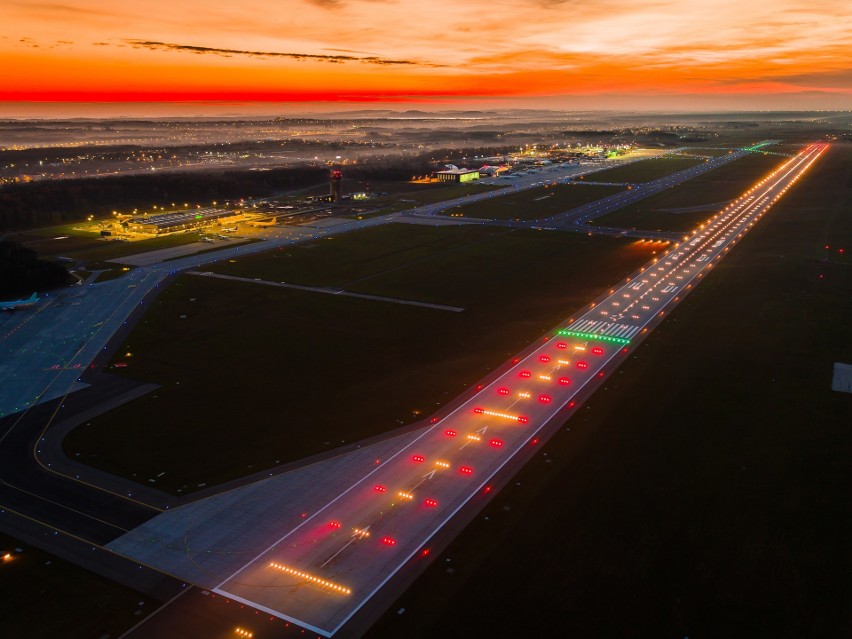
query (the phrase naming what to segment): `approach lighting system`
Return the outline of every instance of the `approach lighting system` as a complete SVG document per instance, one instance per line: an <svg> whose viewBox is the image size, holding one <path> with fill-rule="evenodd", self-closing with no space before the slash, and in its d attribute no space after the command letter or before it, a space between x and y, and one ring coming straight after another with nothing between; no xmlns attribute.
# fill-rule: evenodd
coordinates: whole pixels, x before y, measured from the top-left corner
<svg viewBox="0 0 852 639"><path fill-rule="evenodd" d="M283 565L276 562L271 562L269 566L280 571L302 579L312 584L332 591L339 594L350 595L351 591L349 588L338 585L333 582Z"/></svg>

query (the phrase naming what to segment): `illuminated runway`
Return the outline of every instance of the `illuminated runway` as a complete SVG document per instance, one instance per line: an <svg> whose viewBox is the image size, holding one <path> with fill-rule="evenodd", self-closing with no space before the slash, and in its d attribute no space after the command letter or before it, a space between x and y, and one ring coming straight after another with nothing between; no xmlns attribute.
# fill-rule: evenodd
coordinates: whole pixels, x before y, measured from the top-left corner
<svg viewBox="0 0 852 639"><path fill-rule="evenodd" d="M720 212L709 223L610 291L608 295L556 329L535 348L507 364L502 373L437 421L385 448L365 472L365 450L346 467L343 456L335 461L334 481L343 483L340 474L351 468L346 487L299 513L282 508L276 533L259 550L233 558L231 572L203 585L226 597L243 602L328 637L342 628L394 575L429 551L430 540L468 503L491 490L491 483L502 470L513 471L518 459L539 441L545 427L553 420L563 421L591 388L616 369L623 356L699 281L826 149L825 145L809 146ZM155 538L160 517L179 529L182 509L174 509L134 531L136 538ZM188 511L186 526L202 528L209 523L198 519L198 504ZM112 545L117 552L131 553L133 539ZM238 505L240 488L228 496ZM303 471L292 471L292 482Z"/></svg>

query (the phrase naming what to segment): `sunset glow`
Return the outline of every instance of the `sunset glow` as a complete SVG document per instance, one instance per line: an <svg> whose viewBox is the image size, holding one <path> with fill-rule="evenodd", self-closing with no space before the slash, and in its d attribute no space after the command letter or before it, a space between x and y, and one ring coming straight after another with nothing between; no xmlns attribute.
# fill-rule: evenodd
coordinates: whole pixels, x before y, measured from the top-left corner
<svg viewBox="0 0 852 639"><path fill-rule="evenodd" d="M426 103L456 107L477 104L607 108L609 98L615 99L654 94L663 108L674 98L691 100L696 106L717 104L753 106L756 99L768 100L766 108L844 108L849 106L852 50L852 30L846 2L831 0L663 0L659 2L526 0L452 2L445 0L305 0L224 2L220 0L152 0L142 3L72 0L56 3L11 0L5 3L0 37L3 59L0 100L11 102L46 101L208 101Z"/></svg>

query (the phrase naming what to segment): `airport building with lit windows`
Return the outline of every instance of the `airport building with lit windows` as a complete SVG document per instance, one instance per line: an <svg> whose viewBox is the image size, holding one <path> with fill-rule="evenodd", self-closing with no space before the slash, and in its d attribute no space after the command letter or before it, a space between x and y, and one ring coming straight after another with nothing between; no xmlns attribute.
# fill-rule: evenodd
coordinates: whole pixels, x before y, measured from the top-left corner
<svg viewBox="0 0 852 639"><path fill-rule="evenodd" d="M200 209L134 217L127 221L127 227L129 231L139 233L160 234L187 230L204 226L212 222L236 216L234 212L223 209L211 208Z"/></svg>
<svg viewBox="0 0 852 639"><path fill-rule="evenodd" d="M463 169L455 168L436 172L435 175L439 181L443 181L459 183L463 183L479 179L480 175L479 171L474 169Z"/></svg>

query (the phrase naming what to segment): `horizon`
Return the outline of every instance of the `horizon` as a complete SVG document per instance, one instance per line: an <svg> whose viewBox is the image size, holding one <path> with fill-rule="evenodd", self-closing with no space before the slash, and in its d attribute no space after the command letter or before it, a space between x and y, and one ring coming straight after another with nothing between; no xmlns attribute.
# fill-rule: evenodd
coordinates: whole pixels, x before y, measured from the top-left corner
<svg viewBox="0 0 852 639"><path fill-rule="evenodd" d="M606 108L498 107L451 106L431 104L405 105L392 104L368 107L360 103L278 103L262 102L242 104L243 110L235 110L236 104L229 102L182 102L0 102L0 121L53 120L111 120L246 119L315 117L320 119L329 117L383 114L387 117L409 113L423 114L433 119L445 114L483 114L493 116L508 116L526 114L589 116L636 116L677 117L730 115L769 116L775 115L792 116L807 114L837 115L852 112L850 108L789 108L691 108L676 109Z"/></svg>

